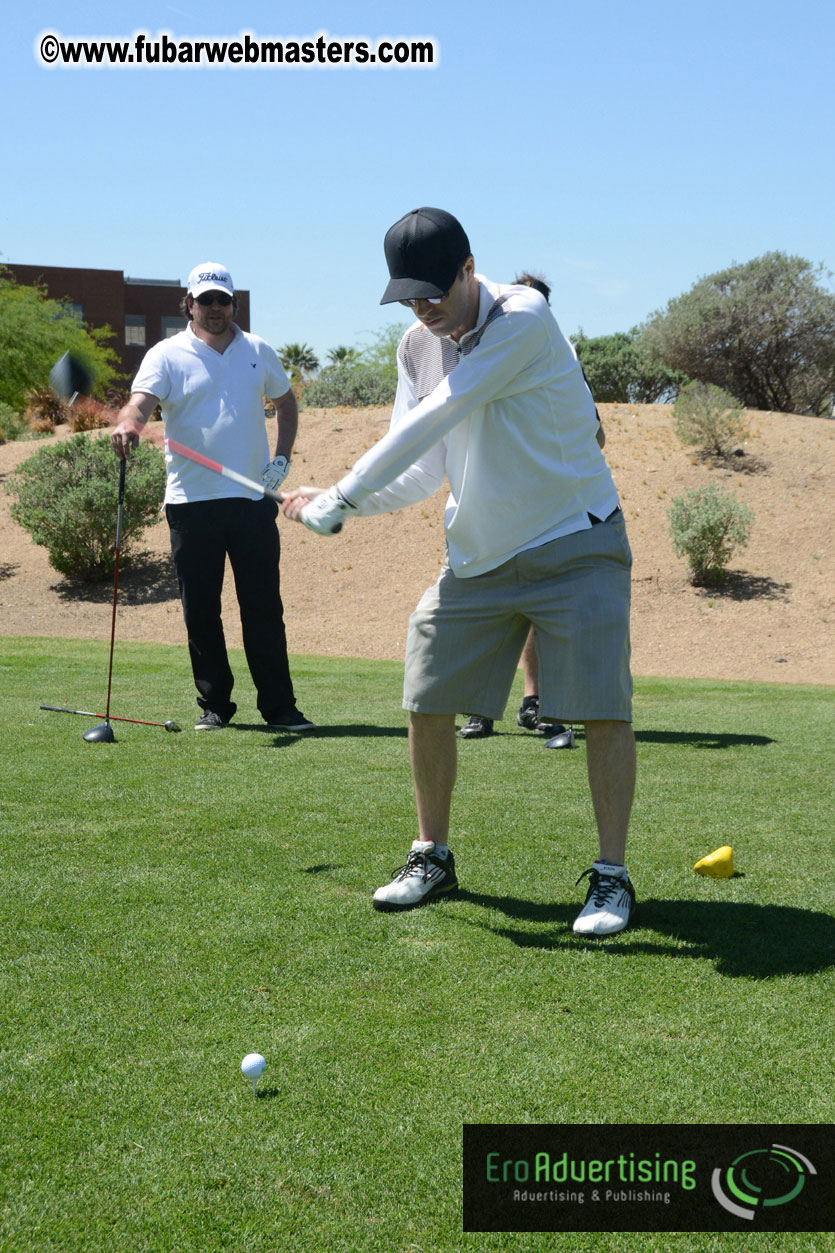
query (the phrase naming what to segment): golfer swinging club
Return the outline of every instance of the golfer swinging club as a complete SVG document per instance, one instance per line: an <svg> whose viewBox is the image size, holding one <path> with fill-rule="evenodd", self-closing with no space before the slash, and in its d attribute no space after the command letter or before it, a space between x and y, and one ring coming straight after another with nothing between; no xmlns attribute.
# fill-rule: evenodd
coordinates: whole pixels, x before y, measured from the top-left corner
<svg viewBox="0 0 835 1253"><path fill-rule="evenodd" d="M451 489L445 512L447 562L437 583L424 594L410 621L406 653L403 706L410 711L410 751L419 833L401 870L373 895L376 909L407 910L455 889L458 883L449 838L450 806L456 771L455 713L475 709L494 719L502 718L528 628L534 626L540 665L540 716L585 726L589 780L599 839L599 859L577 879L590 878L586 901L572 928L579 934L606 936L627 927L636 897L625 866L625 846L635 784L635 742L632 728L629 623L631 554L613 480L595 437L594 404L577 359L541 295L524 286L500 287L476 273L468 239L459 221L443 210L423 207L407 214L389 229L384 244L390 279L380 303L402 302L417 315L398 348L398 385L389 432L330 490L302 487L285 495L285 514L328 536L337 522L398 509L432 495L447 477Z"/></svg>

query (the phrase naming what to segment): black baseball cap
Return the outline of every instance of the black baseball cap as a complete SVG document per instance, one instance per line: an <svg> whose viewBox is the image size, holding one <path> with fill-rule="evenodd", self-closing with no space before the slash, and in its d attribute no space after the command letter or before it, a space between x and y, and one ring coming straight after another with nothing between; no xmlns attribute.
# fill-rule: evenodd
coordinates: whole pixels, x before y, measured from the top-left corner
<svg viewBox="0 0 835 1253"><path fill-rule="evenodd" d="M454 283L460 266L471 253L468 237L455 217L440 209L424 206L408 213L392 226L385 236L384 247L390 280L380 303L384 304L406 299L423 299L443 296Z"/></svg>

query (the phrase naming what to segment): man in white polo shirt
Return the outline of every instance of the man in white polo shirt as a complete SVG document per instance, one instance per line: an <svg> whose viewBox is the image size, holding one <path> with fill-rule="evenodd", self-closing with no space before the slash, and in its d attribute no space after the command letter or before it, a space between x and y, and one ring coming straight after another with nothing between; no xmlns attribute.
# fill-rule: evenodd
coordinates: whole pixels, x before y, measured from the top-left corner
<svg viewBox="0 0 835 1253"><path fill-rule="evenodd" d="M631 557L614 482L596 439L595 406L574 352L540 293L523 286L501 287L476 274L469 242L459 222L445 211L427 207L406 214L387 233L384 246L391 280L380 303L402 302L417 315L398 348L398 388L389 432L329 491L304 486L285 494L285 513L325 536L352 516L376 514L417 502L449 482L445 522L448 564L412 614L407 645L403 704L410 712L410 748L419 833L400 872L373 895L376 909L408 910L457 887L457 878L448 836L456 763L455 713L475 709L492 719L502 717L525 638L533 625L540 664L540 715L564 723L585 723L588 771L599 840L599 859L578 879L591 879L585 903L573 926L575 933L600 936L619 932L629 923L636 897L625 866L625 845L635 783L635 741L632 729L629 624Z"/></svg>
<svg viewBox="0 0 835 1253"><path fill-rule="evenodd" d="M234 680L229 664L221 616L221 594L227 555L233 570L247 661L257 693L257 706L266 723L281 730L306 731L314 726L298 711L289 668L279 580L280 548L274 501L195 462L166 450L167 478L165 506L186 625L193 674L202 712L196 730L225 728L238 707L231 699ZM261 479L274 492L286 476L298 426L297 403L276 352L261 338L241 331L234 321L238 303L229 270L216 262L196 266L189 276L183 311L191 320L187 329L154 345L144 357L110 440L117 457L127 458L158 402L161 406L166 435L251 479ZM275 457L270 461L262 397L274 404L277 422Z"/></svg>

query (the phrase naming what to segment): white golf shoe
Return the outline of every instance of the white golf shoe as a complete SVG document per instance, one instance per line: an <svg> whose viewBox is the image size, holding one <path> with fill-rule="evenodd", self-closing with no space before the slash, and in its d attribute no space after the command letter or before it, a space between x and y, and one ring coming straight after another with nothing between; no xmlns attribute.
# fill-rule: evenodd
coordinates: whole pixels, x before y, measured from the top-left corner
<svg viewBox="0 0 835 1253"><path fill-rule="evenodd" d="M457 886L454 859L450 851L445 858L435 853L435 844L431 841L414 840L406 864L395 873L392 881L376 890L373 897L373 905L375 909L386 911L407 910L418 906L440 895L454 890Z"/></svg>
<svg viewBox="0 0 835 1253"><path fill-rule="evenodd" d="M626 872L626 868L598 861L578 878L577 883L588 876L590 881L585 904L573 925L574 934L594 936L607 936L623 930L629 923L636 903L634 888Z"/></svg>

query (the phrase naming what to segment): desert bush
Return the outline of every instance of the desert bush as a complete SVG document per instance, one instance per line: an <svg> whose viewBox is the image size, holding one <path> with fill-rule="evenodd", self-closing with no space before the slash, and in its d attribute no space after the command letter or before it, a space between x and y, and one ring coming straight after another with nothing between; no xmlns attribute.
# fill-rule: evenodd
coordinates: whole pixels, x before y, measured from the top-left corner
<svg viewBox="0 0 835 1253"><path fill-rule="evenodd" d="M641 329L640 346L652 358L692 378L727 389L749 409L794 413L825 415L835 384L835 295L829 287L830 273L806 260L780 252L773 252L700 279L688 292L668 302L666 310L654 313Z"/></svg>
<svg viewBox="0 0 835 1253"><path fill-rule="evenodd" d="M78 399L69 411L67 420L71 430L75 432L81 432L95 430L110 426L112 415L108 416L108 410L96 401L82 397Z"/></svg>
<svg viewBox="0 0 835 1253"><path fill-rule="evenodd" d="M31 430L39 434L51 434L57 425L67 421L67 407L55 395L49 388L31 389L26 395L26 406L24 412L24 419Z"/></svg>
<svg viewBox="0 0 835 1253"><path fill-rule="evenodd" d="M407 320L390 325L381 331L371 335L371 342L361 350L360 358L362 364L396 383L397 377L397 354L399 343L410 324Z"/></svg>
<svg viewBox="0 0 835 1253"><path fill-rule="evenodd" d="M11 442L21 439L31 438L33 433L26 423L25 418L10 405L0 401L0 443Z"/></svg>
<svg viewBox="0 0 835 1253"><path fill-rule="evenodd" d="M744 414L743 405L727 392L715 385L692 381L681 391L673 406L675 430L682 443L699 446L704 452L724 456L729 454L735 446L747 439L749 432Z"/></svg>
<svg viewBox="0 0 835 1253"><path fill-rule="evenodd" d="M675 498L668 511L669 527L676 554L688 558L693 583L716 586L725 580L728 562L735 548L744 546L749 539L754 519L753 511L737 499L735 493L724 491L712 484L705 488L693 489L684 496Z"/></svg>
<svg viewBox="0 0 835 1253"><path fill-rule="evenodd" d="M13 499L10 511L13 518L26 529L34 541L48 549L50 565L62 574L95 583L113 573L118 485L118 464L108 440L79 435L41 449L7 477L6 490ZM129 458L124 502L119 565L128 565L143 530L155 520L166 488L164 455L148 441L142 441Z"/></svg>
<svg viewBox="0 0 835 1253"><path fill-rule="evenodd" d="M315 407L388 405L393 402L396 390L396 380L367 365L353 366L335 365L324 368L317 379L304 389L303 404Z"/></svg>

